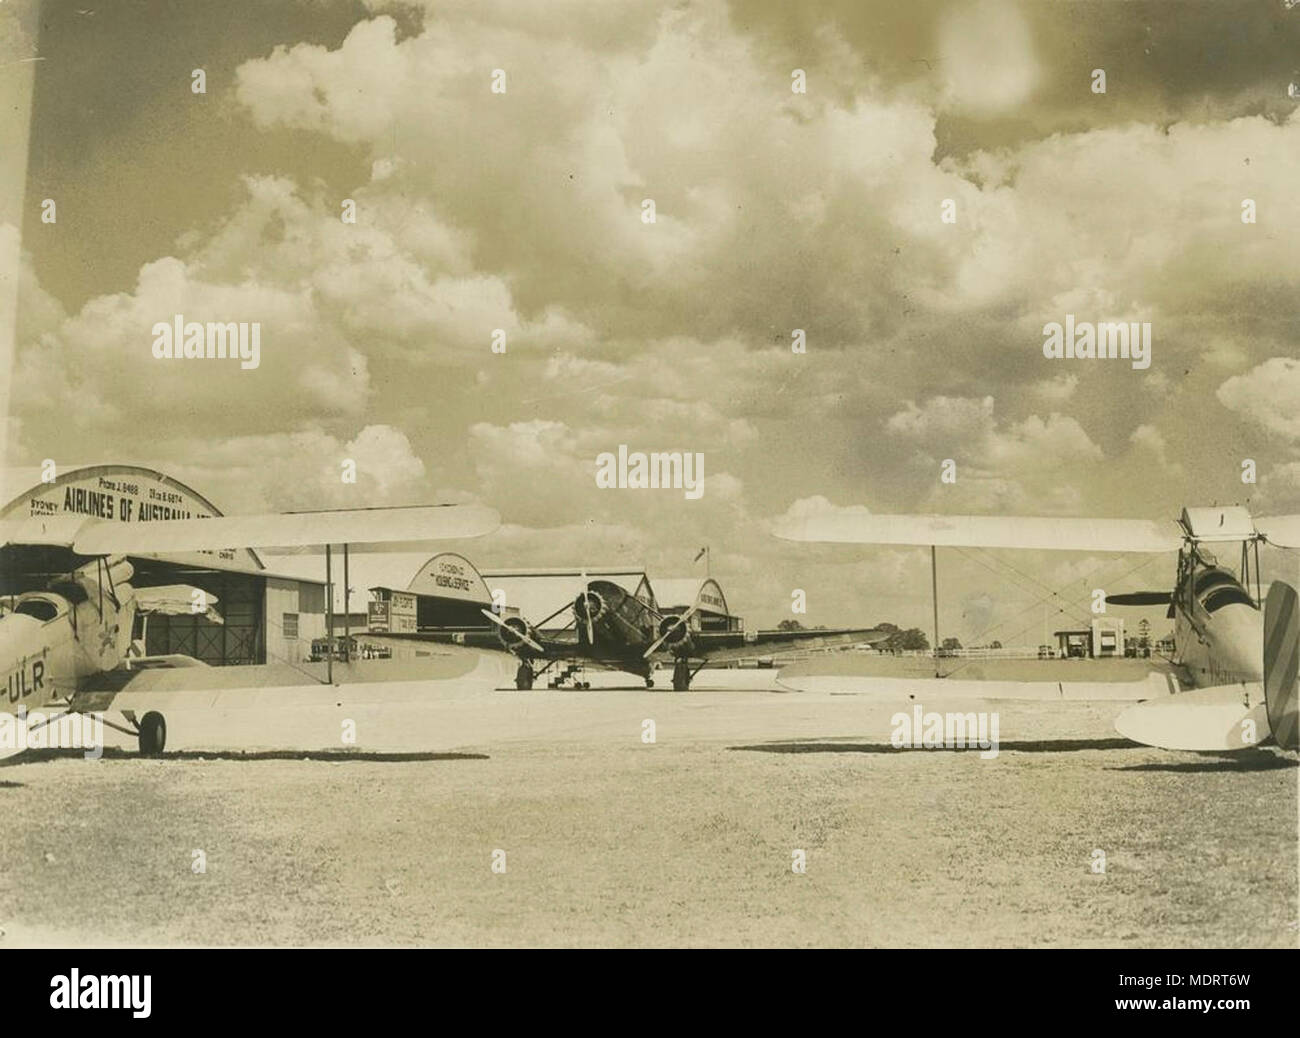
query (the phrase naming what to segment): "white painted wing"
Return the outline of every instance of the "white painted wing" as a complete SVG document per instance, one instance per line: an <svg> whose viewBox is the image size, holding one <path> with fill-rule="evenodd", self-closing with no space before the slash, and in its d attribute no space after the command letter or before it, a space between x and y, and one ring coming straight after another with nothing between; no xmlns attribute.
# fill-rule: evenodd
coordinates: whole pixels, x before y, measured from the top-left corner
<svg viewBox="0 0 1300 1038"><path fill-rule="evenodd" d="M217 596L204 592L199 600L203 605L203 610L194 610L194 593L197 589L189 585L179 584L157 586L135 589L134 599L137 609L142 612L169 615L193 615L200 612L215 623L222 624L224 620L214 607L219 600Z"/></svg>
<svg viewBox="0 0 1300 1038"><path fill-rule="evenodd" d="M34 545L64 547L71 548L79 531L88 521L81 515L60 514L55 516L0 520L0 545Z"/></svg>
<svg viewBox="0 0 1300 1038"><path fill-rule="evenodd" d="M1122 735L1136 742L1167 749L1209 752L1248 749L1267 738L1271 732L1261 683L1240 683L1194 690L1160 700L1137 704L1123 711L1115 721L1115 728Z"/></svg>
<svg viewBox="0 0 1300 1038"><path fill-rule="evenodd" d="M777 676L777 684L792 691L860 695L901 702L955 699L1044 701L1134 701L1170 698L1171 687L1167 675L1153 673L1138 681L1022 681L993 679L913 678L836 674L788 674L783 670Z"/></svg>
<svg viewBox="0 0 1300 1038"><path fill-rule="evenodd" d="M1293 514L1259 518L1255 519L1255 528L1264 535L1270 543L1281 547L1294 548L1300 547L1300 515Z"/></svg>
<svg viewBox="0 0 1300 1038"><path fill-rule="evenodd" d="M782 519L773 530L777 536L787 540L900 545L1040 549L1105 552L1161 552L1177 550L1183 541L1174 523L1138 519L937 515L878 515L862 513L841 513Z"/></svg>
<svg viewBox="0 0 1300 1038"><path fill-rule="evenodd" d="M433 540L477 537L490 532L499 525L499 515L493 509L460 505L343 510L130 523L88 521L74 539L73 550L84 555L144 554L241 548L316 548L326 545L346 544L358 551L401 550Z"/></svg>

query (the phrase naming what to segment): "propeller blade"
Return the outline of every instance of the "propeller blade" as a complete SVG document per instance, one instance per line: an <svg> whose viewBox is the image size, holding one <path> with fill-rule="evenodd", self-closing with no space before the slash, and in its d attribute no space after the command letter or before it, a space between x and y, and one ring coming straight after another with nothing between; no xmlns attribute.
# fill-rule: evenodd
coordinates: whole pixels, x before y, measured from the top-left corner
<svg viewBox="0 0 1300 1038"><path fill-rule="evenodd" d="M545 648L534 640L528 634L510 626L491 610L486 608L481 610L482 614L499 627L510 631L524 643L539 653L545 654Z"/></svg>
<svg viewBox="0 0 1300 1038"><path fill-rule="evenodd" d="M1105 600L1108 605L1131 606L1146 606L1167 605L1172 603L1172 592L1164 591L1141 591L1107 595Z"/></svg>
<svg viewBox="0 0 1300 1038"><path fill-rule="evenodd" d="M693 607L681 615L677 623L671 625L658 639L657 638L643 654L643 659L649 659L669 637L673 633L680 627L687 622L689 618L697 611L698 607Z"/></svg>
<svg viewBox="0 0 1300 1038"><path fill-rule="evenodd" d="M594 647L594 628L590 606L588 605L584 610L587 641L589 646ZM583 594L586 595L589 588L585 567L581 571L581 582L584 589Z"/></svg>

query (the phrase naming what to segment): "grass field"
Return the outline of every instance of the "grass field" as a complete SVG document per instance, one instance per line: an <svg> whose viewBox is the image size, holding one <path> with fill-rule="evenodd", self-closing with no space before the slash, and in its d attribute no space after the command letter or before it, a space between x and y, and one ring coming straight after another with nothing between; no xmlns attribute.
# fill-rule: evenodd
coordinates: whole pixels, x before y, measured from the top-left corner
<svg viewBox="0 0 1300 1038"><path fill-rule="evenodd" d="M148 761L112 749L97 763L54 750L0 766L0 804L6 833L0 852L0 944L630 946L1297 946L1297 761L1270 750L1220 757L1165 752L1126 743L1110 727L1121 704L998 704L1002 745L992 761L971 750L893 750L888 718L899 706L866 697L762 691L769 676L750 673L736 687L678 693L634 689L517 693L446 682L368 715L354 750L329 750L321 739L294 746L296 730L333 731L343 704L281 706L267 698L254 710L169 715L170 756ZM1094 848L1106 853L1105 874L1091 871ZM796 849L806 852L807 873L791 871ZM642 741L646 719L656 722L655 743ZM505 873L491 870L497 849L505 851ZM194 872L195 850L203 852L206 872Z"/></svg>

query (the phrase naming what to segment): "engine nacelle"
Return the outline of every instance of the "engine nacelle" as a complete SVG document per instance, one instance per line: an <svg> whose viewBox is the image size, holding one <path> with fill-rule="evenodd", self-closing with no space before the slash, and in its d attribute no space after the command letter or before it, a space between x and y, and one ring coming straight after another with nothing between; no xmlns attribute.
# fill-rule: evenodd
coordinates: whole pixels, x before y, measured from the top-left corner
<svg viewBox="0 0 1300 1038"><path fill-rule="evenodd" d="M528 639L537 640L537 633L522 617L512 616L503 621L498 627L498 636L505 648L512 651L525 644Z"/></svg>
<svg viewBox="0 0 1300 1038"><path fill-rule="evenodd" d="M668 616L661 620L658 627L658 635L663 639L662 646L674 652L688 647L691 643L691 635L689 624L685 618L680 616Z"/></svg>
<svg viewBox="0 0 1300 1038"><path fill-rule="evenodd" d="M595 621L603 615L607 607L604 599L599 592L589 589L576 596L573 606L574 615L582 622Z"/></svg>

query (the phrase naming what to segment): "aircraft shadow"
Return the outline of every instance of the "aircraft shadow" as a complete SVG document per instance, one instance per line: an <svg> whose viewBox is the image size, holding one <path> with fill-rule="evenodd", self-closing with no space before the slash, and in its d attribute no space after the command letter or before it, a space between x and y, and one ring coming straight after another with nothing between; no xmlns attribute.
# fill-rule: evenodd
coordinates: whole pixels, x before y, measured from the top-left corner
<svg viewBox="0 0 1300 1038"><path fill-rule="evenodd" d="M189 761L253 761L276 760L346 762L416 762L470 760L490 760L490 755L477 753L432 752L335 751L327 750L310 751L288 750L242 751L219 750L211 751L188 750L164 753L158 760ZM78 759L84 757L84 749L58 749L30 750L20 756L0 763L0 767L62 759ZM114 747L105 747L102 759L124 761L141 759L137 752Z"/></svg>
<svg viewBox="0 0 1300 1038"><path fill-rule="evenodd" d="M25 783L9 781L0 781L0 789L8 789L25 788Z"/></svg>
<svg viewBox="0 0 1300 1038"><path fill-rule="evenodd" d="M1230 754L1198 755L1198 759L1166 762L1156 762L1122 766L1110 766L1106 770L1149 772L1194 773L1259 772L1300 767L1299 761L1264 750L1254 751L1241 751Z"/></svg>
<svg viewBox="0 0 1300 1038"><path fill-rule="evenodd" d="M727 747L731 750L776 753L870 753L895 754L918 752L919 748L898 748L889 743L851 741L806 741L787 741ZM1003 741L998 744L998 752L1029 752L1034 753L1132 749L1138 745L1122 738L1076 739L1020 741ZM966 748L936 747L925 752L972 753L982 752L978 746Z"/></svg>

